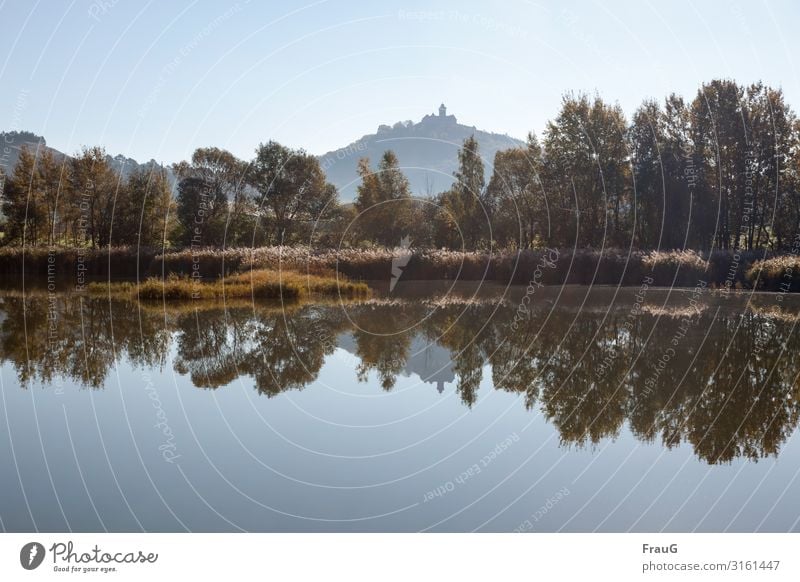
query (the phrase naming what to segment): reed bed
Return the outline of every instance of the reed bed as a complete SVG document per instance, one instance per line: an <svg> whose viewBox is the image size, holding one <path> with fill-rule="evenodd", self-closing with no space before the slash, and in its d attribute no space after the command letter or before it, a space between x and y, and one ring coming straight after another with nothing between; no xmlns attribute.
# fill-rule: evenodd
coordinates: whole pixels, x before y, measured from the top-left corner
<svg viewBox="0 0 800 582"><path fill-rule="evenodd" d="M645 277L652 276L656 286L694 286L699 279L710 278L723 284L734 255L728 252L717 252L706 258L694 251L644 251L611 249L600 251L588 249L565 250L533 249L517 251L456 251L444 249L422 249L412 251L402 269L402 281L427 280L487 280L507 283L528 284L535 273L542 284L569 284L640 285ZM186 251L164 254L155 258L150 274L171 273L189 276L194 270L206 278L216 278L251 269L291 269L312 274L337 272L356 280L380 281L389 279L398 255L397 250L387 248L314 250L307 247L265 247L254 249L238 249ZM746 256L735 269L735 282L746 282L744 270L750 257Z"/></svg>
<svg viewBox="0 0 800 582"><path fill-rule="evenodd" d="M565 250L533 249L465 252L443 249L414 249L409 251L385 248L361 249L315 249L303 246L279 247L193 249L157 254L152 250L140 250L130 247L94 250L31 248L24 253L26 283L47 282L48 265L55 262L57 274L73 285L80 265L88 281L101 279L115 281L150 277L155 281L141 283L146 292L185 297L187 293L185 279L211 284L245 273L262 271L298 273L307 278L334 279L338 277L356 281L390 282L400 263L401 281L493 281L498 283L558 285L564 284L640 286L645 282L653 286L695 286L702 279L709 287L766 289L778 291L787 273L799 273L795 257L771 256L762 251L716 251L710 254L686 250L662 251L569 249ZM22 249L0 248L0 272L9 284L16 285L22 271ZM258 292L268 296L276 293L274 286L257 278L253 282ZM790 291L800 291L800 282L791 281ZM398 261L400 252L408 254Z"/></svg>
<svg viewBox="0 0 800 582"><path fill-rule="evenodd" d="M73 283L94 278L110 278L115 279L134 278L139 274L147 273L157 253L154 249L123 246L99 249L84 248L32 247L0 247L0 274L7 278L24 277L32 281L47 281L48 277Z"/></svg>
<svg viewBox="0 0 800 582"><path fill-rule="evenodd" d="M235 299L257 299L295 301L311 297L331 297L356 298L369 296L370 290L366 284L341 278L308 275L293 271L279 271L267 269L259 269L234 275L213 282L203 282L183 276L171 275L164 279L152 277L138 284L108 282L104 283L91 283L88 288L90 294L120 297L125 296L143 301L215 301Z"/></svg>
<svg viewBox="0 0 800 582"><path fill-rule="evenodd" d="M746 273L748 281L751 287L769 291L800 292L800 258L796 255L783 255L753 262Z"/></svg>

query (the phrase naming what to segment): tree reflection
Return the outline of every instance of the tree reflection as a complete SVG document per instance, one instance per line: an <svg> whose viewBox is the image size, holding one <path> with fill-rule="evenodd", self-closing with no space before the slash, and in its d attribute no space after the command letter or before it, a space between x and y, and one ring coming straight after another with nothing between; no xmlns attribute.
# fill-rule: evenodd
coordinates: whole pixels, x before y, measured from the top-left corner
<svg viewBox="0 0 800 582"><path fill-rule="evenodd" d="M346 306L303 305L285 309L269 306L164 311L124 302L73 296L11 296L0 297L0 357L14 369L22 386L53 384L61 376L91 388L103 388L115 363L121 359L140 368L163 367L171 349L175 371L188 376L196 387L216 389L248 377L259 393L270 396L311 384L336 348L351 352L355 379L368 382L372 372L383 389L391 390L420 347L435 346L450 359L436 364L448 370L426 370L427 378L455 378L455 391L466 407L477 403L486 366L495 389L520 395L528 409L538 408L558 432L564 445L583 446L619 435L625 425L642 442L659 442L668 449L687 442L698 457L711 464L776 455L798 424L800 391L798 379L796 316L757 308L631 311L630 303L539 303L521 311L512 300L500 307L495 303L458 303L433 307L423 302L393 303L368 302Z"/></svg>
<svg viewBox="0 0 800 582"><path fill-rule="evenodd" d="M157 316L141 316L135 306L127 305L123 308L111 308L107 300L102 299L60 296L49 299L40 296L26 297L3 297L1 306L3 319L0 325L0 356L13 364L21 385L26 388L30 383L52 383L56 377L70 378L87 387L98 388L103 386L117 355L124 355L133 365L150 368L163 366L171 335Z"/></svg>
<svg viewBox="0 0 800 582"><path fill-rule="evenodd" d="M413 334L406 332L414 323L415 309L387 309L371 305L365 308L353 310L351 316L354 327L353 335L356 342L356 354L360 361L357 367L357 375L360 380L365 381L371 371L376 372L383 390L391 390L395 385L397 376L402 372L409 357L409 351Z"/></svg>

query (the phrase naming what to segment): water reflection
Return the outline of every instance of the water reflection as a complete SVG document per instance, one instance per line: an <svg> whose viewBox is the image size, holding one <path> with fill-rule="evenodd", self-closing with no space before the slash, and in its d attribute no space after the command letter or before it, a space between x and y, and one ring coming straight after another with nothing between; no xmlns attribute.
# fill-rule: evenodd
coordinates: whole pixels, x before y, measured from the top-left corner
<svg viewBox="0 0 800 582"><path fill-rule="evenodd" d="M487 374L495 388L517 394L532 414L541 412L557 430L564 446L588 446L618 435L626 423L640 441L658 441L668 448L689 442L698 457L710 464L775 455L798 424L798 338L794 331L798 310L772 297L723 297L709 293L698 306L689 302L685 293L651 292L640 306L633 291L543 291L528 308L520 309L521 292L498 293L476 301L374 301L349 305L306 305L287 308L248 305L211 309L143 307L129 303L79 297L7 296L0 299L0 358L15 370L21 386L50 385L63 376L91 388L103 388L116 359L123 358L144 370L171 365L200 389L222 389L238 378L250 377L257 392L270 398L287 390L299 390L318 379L323 364L329 357L349 357L360 381L374 376L385 391L393 389L399 376L416 376L441 393L453 389L466 407L476 406L479 386ZM336 378L321 378L331 386Z"/></svg>

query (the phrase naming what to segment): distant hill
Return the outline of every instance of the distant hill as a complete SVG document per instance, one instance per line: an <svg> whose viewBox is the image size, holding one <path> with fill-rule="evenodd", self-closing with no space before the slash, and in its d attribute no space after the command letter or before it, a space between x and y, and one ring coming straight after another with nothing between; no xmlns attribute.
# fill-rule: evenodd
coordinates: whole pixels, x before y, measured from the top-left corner
<svg viewBox="0 0 800 582"><path fill-rule="evenodd" d="M476 137L486 168L486 179L488 183L495 154L499 150L522 146L524 142L506 135L488 132L458 123L455 115L448 115L443 104L437 114L426 115L418 124L408 121L379 126L376 133L367 135L344 147L319 156L319 160L330 182L337 186L342 202L352 202L356 196L356 189L360 181L356 172L358 159L368 157L374 169L385 150L394 150L409 181L413 195L435 194L449 188L453 181L452 173L456 170L458 150L465 139L472 135ZM70 156L47 145L44 137L26 131L0 132L0 141L8 150L0 149L0 167L10 176L19 157L20 148L24 146L34 150L38 147L49 149L59 160ZM160 167L159 163L154 160L142 163L122 155L108 156L107 160L125 177L138 168ZM175 178L171 168L166 166L170 184L175 185Z"/></svg>
<svg viewBox="0 0 800 582"><path fill-rule="evenodd" d="M329 181L339 188L342 201L353 201L356 196L356 189L360 181L356 172L359 158L368 157L374 169L382 155L388 148L395 152L411 186L413 195L435 194L448 188L453 182L452 174L456 170L458 149L466 138L474 134L478 142L481 155L487 168L486 175L487 183L490 175L490 167L497 151L524 145L522 141L506 135L487 132L458 123L455 115L448 115L443 104L437 114L426 115L418 124L409 121L379 126L376 133L367 135L344 147L319 156L320 162L327 175Z"/></svg>
<svg viewBox="0 0 800 582"><path fill-rule="evenodd" d="M44 138L33 133L25 131L13 131L11 132L0 132L0 167L6 174L10 176L19 159L20 149L24 146L30 150L35 151L39 148L49 150L58 159L63 159L65 154L47 146Z"/></svg>
<svg viewBox="0 0 800 582"><path fill-rule="evenodd" d="M11 175L20 155L20 151L23 146L35 152L37 148L42 148L50 151L57 160L62 160L71 156L48 146L44 137L25 131L15 131L13 132L0 132L0 142L3 146L0 150L0 166L7 175ZM149 169L153 167L161 167L159 163L154 160L142 163L122 155L112 156L108 155L107 159L113 168L120 172L125 179L134 171L139 168ZM166 168L170 184L174 184L175 179L170 166Z"/></svg>

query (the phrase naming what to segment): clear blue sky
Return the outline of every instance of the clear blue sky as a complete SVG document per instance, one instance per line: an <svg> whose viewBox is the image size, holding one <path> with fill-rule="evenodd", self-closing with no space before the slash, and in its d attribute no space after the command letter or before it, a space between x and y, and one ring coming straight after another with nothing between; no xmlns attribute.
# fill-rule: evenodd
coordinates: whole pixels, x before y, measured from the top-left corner
<svg viewBox="0 0 800 582"><path fill-rule="evenodd" d="M670 90L692 97L702 81L722 76L748 83L759 79L783 88L790 103L800 110L800 79L798 75L800 10L793 1L673 2L574 2L384 1L252 2L93 0L0 0L0 129L29 129L46 136L49 145L70 152L85 144L103 144L111 154L124 153L142 161L152 158L169 163L186 158L197 146L218 145L248 159L258 142L273 139L317 154L344 145L384 123L420 118L444 101L462 123L523 138L530 129L539 132L556 113L565 90L596 92L620 104L629 115L645 97L663 98Z"/></svg>

